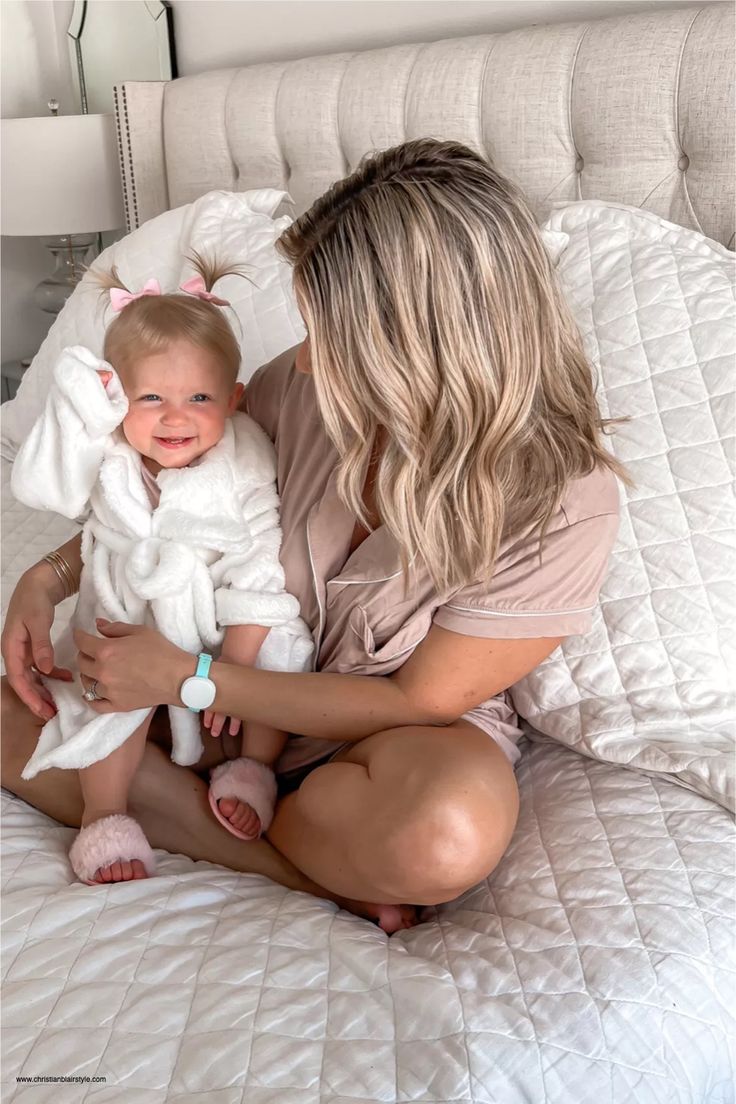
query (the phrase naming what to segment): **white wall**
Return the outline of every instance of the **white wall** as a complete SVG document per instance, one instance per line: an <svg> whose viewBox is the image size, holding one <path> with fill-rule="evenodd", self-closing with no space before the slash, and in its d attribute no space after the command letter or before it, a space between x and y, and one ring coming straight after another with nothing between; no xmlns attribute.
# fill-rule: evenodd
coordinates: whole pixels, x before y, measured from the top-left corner
<svg viewBox="0 0 736 1104"><path fill-rule="evenodd" d="M698 0L300 0L172 0L180 76L211 69L282 59L291 59L333 52L362 50L395 44L438 40L442 38L503 31L531 24L587 20L640 11L681 6L699 6Z"/></svg>
<svg viewBox="0 0 736 1104"><path fill-rule="evenodd" d="M691 4L692 0L173 0L175 33L180 75L187 75L208 69L334 52L366 49L395 44L498 31L538 23L587 20L612 15ZM0 0L2 116L23 117L46 113L46 102L52 95L61 101L62 114L80 111L73 87L66 31L72 11L72 0ZM50 270L48 254L38 239L2 238L2 360L34 354L53 319L33 304L32 289Z"/></svg>

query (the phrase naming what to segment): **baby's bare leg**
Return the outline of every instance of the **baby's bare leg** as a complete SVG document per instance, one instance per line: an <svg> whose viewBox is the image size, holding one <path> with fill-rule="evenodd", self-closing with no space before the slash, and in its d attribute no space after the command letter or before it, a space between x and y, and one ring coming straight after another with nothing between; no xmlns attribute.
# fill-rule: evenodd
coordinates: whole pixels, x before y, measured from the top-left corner
<svg viewBox="0 0 736 1104"><path fill-rule="evenodd" d="M264 725L251 722L243 722L243 728L241 750L241 754L273 767L286 744L286 735L283 731Z"/></svg>
<svg viewBox="0 0 736 1104"><path fill-rule="evenodd" d="M153 710L142 725L118 748L105 758L78 772L84 803L82 826L87 826L107 816L127 813L128 795L132 781L141 763L152 716ZM114 863L97 871L95 879L99 882L114 882L147 876L141 860Z"/></svg>
<svg viewBox="0 0 736 1104"><path fill-rule="evenodd" d="M273 767L282 751L287 738L284 732L265 725L244 721L241 748L241 755L258 761L268 766ZM218 801L219 810L229 822L246 836L255 839L260 834L261 828L260 819L254 809L247 803L232 797L224 797Z"/></svg>

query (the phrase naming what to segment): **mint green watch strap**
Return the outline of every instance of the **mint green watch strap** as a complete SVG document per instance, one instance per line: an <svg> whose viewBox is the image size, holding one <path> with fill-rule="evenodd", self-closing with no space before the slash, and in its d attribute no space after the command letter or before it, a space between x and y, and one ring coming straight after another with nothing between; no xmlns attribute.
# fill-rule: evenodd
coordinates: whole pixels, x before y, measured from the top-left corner
<svg viewBox="0 0 736 1104"><path fill-rule="evenodd" d="M209 674L209 670L212 662L213 661L212 656L206 653L200 653L198 656L198 662L194 677L202 677L207 678Z"/></svg>

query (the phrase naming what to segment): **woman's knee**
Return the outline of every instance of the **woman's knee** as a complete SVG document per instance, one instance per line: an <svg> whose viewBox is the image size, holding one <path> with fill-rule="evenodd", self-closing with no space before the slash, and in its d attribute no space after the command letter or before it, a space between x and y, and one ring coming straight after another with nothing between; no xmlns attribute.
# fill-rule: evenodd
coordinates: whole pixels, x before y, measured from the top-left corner
<svg viewBox="0 0 736 1104"><path fill-rule="evenodd" d="M508 791L494 794L470 775L462 790L436 795L432 802L415 807L397 827L389 844L391 859L389 870L396 886L405 886L404 899L419 904L436 904L453 899L486 877L494 870L508 847L518 814L518 800L513 776Z"/></svg>
<svg viewBox="0 0 736 1104"><path fill-rule="evenodd" d="M463 723L442 729L406 728L380 733L345 752L339 761L312 772L299 791L302 808L347 840L355 870L371 884L381 886L388 899L430 904L453 899L493 871L507 847L518 816L518 794L512 767L497 745L477 728Z"/></svg>
<svg viewBox="0 0 736 1104"><path fill-rule="evenodd" d="M507 850L516 821L516 811L509 817L508 808L497 805L487 807L484 818L474 818L472 801L460 806L450 804L441 812L438 830L428 839L423 852L424 866L428 880L432 882L434 903L453 899L491 874ZM443 830L447 832L451 846L445 845L442 835Z"/></svg>

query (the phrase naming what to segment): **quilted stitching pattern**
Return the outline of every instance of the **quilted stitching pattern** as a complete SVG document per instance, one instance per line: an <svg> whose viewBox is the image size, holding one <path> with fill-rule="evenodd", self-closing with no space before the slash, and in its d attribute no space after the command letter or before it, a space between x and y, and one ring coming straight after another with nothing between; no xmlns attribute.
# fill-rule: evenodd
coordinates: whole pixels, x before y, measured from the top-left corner
<svg viewBox="0 0 736 1104"><path fill-rule="evenodd" d="M10 490L10 475L13 464L3 459L0 463L0 499L2 503L2 572L1 585L3 622L7 607L17 582L24 570L52 549L60 546L73 536L79 528L73 522L59 516L31 510L14 499ZM74 599L69 599L58 607L53 635L58 636L70 617L74 607Z"/></svg>
<svg viewBox="0 0 736 1104"><path fill-rule="evenodd" d="M637 209L584 201L557 212L544 225L571 237L557 270L599 378L599 403L606 416L631 418L608 441L637 485L624 496L620 533L589 634L570 638L512 691L516 708L536 729L588 755L624 765L662 772L734 808L734 701L728 672L736 669L734 517L732 488L734 447L733 374L736 361L735 261L722 246Z"/></svg>
<svg viewBox="0 0 736 1104"><path fill-rule="evenodd" d="M4 798L4 1100L59 1100L58 1086L16 1086L15 1077L60 1072L107 1076L107 1084L74 1087L74 1101L212 1102L228 1104L373 1104L415 1101L424 1104L520 1104L528 1102L727 1104L733 1100L727 1039L733 1002L732 888L722 872L730 866L734 834L729 816L712 803L667 781L629 773L547 745L531 747L520 765L521 817L510 850L493 877L450 905L428 911L423 925L388 939L378 930L326 903L287 891L262 879L159 853L161 877L107 889L71 884L66 852L74 834L9 795Z"/></svg>

